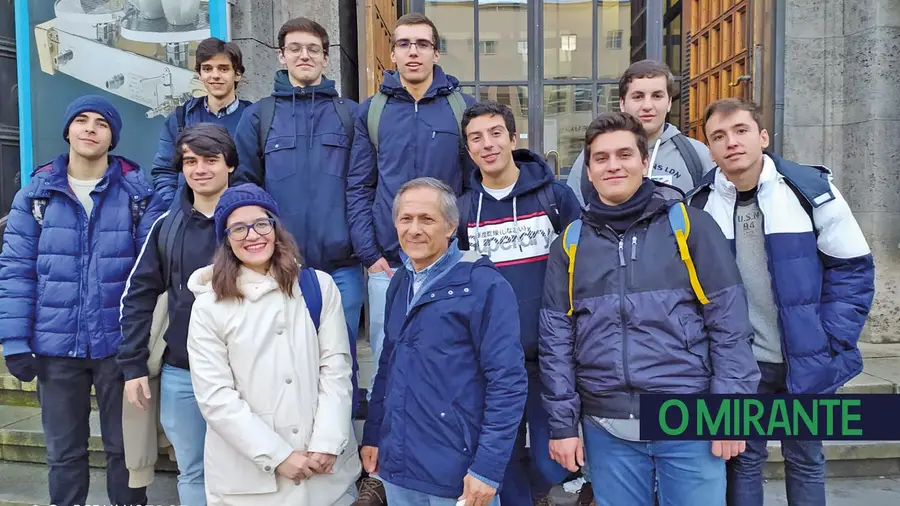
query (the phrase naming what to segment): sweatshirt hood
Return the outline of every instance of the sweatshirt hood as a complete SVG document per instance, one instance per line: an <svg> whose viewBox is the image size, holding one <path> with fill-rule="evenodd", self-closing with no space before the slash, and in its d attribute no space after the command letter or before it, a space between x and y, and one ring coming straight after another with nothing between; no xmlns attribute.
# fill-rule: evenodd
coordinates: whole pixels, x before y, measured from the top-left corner
<svg viewBox="0 0 900 506"><path fill-rule="evenodd" d="M679 129L673 124L666 123L663 130L661 137L660 135L661 144L665 143L681 133Z"/></svg>
<svg viewBox="0 0 900 506"><path fill-rule="evenodd" d="M459 82L457 78L445 73L439 65L435 65L433 73L433 82L426 92L424 96L429 98L440 95L448 95L459 88ZM411 98L401 81L399 71L393 70L385 70L383 81L380 87L380 91L389 96Z"/></svg>
<svg viewBox="0 0 900 506"><path fill-rule="evenodd" d="M512 191L504 200L520 197L554 181L555 176L552 170L545 160L539 154L527 149L515 149L513 153L513 159L520 172L519 177ZM471 177L473 187L480 193L487 195L483 187L483 178L480 171L474 171Z"/></svg>

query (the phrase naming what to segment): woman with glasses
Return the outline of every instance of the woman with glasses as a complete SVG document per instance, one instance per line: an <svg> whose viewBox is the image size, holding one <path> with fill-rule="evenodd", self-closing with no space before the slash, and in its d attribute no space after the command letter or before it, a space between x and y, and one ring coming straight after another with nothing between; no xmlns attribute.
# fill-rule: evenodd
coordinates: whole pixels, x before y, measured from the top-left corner
<svg viewBox="0 0 900 506"><path fill-rule="evenodd" d="M205 468L208 505L253 505L348 506L354 501L354 483L361 469L351 424L351 357L339 291L329 275L311 270L312 278L302 272L296 243L280 222L277 204L264 190L254 185L242 185L228 189L219 200L214 217L219 246L212 265L195 271L188 284L196 296L189 329L188 344L192 380L198 404L208 424L205 446Z"/></svg>

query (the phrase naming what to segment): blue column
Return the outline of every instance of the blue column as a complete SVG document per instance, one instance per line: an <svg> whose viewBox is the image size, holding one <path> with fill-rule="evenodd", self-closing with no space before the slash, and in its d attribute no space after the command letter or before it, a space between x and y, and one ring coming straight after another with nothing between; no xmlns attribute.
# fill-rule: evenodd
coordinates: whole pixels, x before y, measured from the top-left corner
<svg viewBox="0 0 900 506"><path fill-rule="evenodd" d="M227 0L209 0L209 20L211 37L215 37L223 40L227 40L228 29L227 4Z"/></svg>
<svg viewBox="0 0 900 506"><path fill-rule="evenodd" d="M26 185L34 168L33 163L33 144L31 89L31 33L27 0L14 0L15 20L18 98L21 185Z"/></svg>

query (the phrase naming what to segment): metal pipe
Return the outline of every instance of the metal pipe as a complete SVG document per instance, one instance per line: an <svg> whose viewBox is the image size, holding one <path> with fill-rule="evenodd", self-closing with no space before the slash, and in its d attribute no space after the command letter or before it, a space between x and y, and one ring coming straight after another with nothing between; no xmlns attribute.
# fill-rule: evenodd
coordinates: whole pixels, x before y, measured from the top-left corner
<svg viewBox="0 0 900 506"><path fill-rule="evenodd" d="M773 74L774 84L774 105L773 128L772 136L774 140L773 147L775 154L781 156L783 151L784 121L784 102L785 88L784 84L785 68L785 35L786 9L784 1L775 1L775 9L773 37L774 57L774 70Z"/></svg>

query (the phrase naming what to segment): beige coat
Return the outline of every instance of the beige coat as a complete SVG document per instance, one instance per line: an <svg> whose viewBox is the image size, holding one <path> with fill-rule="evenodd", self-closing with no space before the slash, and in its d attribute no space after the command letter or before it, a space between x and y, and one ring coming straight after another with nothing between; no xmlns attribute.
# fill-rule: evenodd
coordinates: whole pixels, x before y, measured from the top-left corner
<svg viewBox="0 0 900 506"><path fill-rule="evenodd" d="M208 505L297 506L346 506L354 501L349 492L361 470L351 419L351 360L346 323L337 286L328 274L317 272L322 292L323 306L318 337L296 281L292 299L280 291L275 280L242 267L238 282L245 299L217 302L211 284L212 266L195 271L187 284L196 296L189 328L188 345L192 382L199 407L208 424L204 458ZM332 475L319 475L295 483L274 473L276 469L294 450L338 454Z"/></svg>

